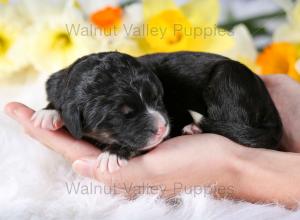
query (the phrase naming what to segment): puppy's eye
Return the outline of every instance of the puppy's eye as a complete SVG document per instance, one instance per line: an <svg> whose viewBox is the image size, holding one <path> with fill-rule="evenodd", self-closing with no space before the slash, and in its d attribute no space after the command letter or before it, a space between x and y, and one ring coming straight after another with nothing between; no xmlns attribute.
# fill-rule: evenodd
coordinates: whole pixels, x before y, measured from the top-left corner
<svg viewBox="0 0 300 220"><path fill-rule="evenodd" d="M120 110L124 115L128 115L132 113L133 113L134 109L133 111L133 108L132 108L127 105L122 105Z"/></svg>
<svg viewBox="0 0 300 220"><path fill-rule="evenodd" d="M159 97L158 99L157 97L156 104L158 106L164 105L163 104L163 102L161 97Z"/></svg>

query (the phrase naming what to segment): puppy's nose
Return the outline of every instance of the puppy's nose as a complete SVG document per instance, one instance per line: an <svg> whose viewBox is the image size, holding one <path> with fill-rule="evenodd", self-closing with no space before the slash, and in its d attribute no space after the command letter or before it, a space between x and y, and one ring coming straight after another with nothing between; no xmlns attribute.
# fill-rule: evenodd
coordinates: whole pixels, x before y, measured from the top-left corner
<svg viewBox="0 0 300 220"><path fill-rule="evenodd" d="M157 131L156 132L156 136L161 136L165 134L167 128L165 122L163 125L159 126L158 127Z"/></svg>
<svg viewBox="0 0 300 220"><path fill-rule="evenodd" d="M162 114L157 111L151 110L149 110L149 113L153 116L155 127L154 135L155 133L156 138L160 138L166 136L168 132L168 124L165 119L162 115Z"/></svg>

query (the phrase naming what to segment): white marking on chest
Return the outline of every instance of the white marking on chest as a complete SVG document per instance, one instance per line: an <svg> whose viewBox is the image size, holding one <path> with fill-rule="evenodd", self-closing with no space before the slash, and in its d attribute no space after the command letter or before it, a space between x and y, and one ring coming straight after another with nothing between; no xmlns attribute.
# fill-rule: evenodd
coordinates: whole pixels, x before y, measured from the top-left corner
<svg viewBox="0 0 300 220"><path fill-rule="evenodd" d="M193 119L193 120L195 124L199 124L203 118L203 115L197 112L190 110L188 110L188 111Z"/></svg>

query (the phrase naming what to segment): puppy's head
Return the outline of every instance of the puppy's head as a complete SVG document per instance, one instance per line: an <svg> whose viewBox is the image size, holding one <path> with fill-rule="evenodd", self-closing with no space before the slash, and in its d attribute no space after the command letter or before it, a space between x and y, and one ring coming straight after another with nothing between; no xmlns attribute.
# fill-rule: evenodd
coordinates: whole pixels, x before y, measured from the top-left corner
<svg viewBox="0 0 300 220"><path fill-rule="evenodd" d="M155 74L141 64L134 58L128 55L115 52L111 52L87 56L87 57L78 61L68 69L69 74L68 85L73 85L66 89L66 93L70 93L69 102L62 111L63 118L68 129L75 137L80 138L84 136L97 140L98 142L110 145L116 144L122 147L126 147L134 151L149 149L157 145L168 135L169 129L169 121L163 103L163 89L161 83Z"/></svg>

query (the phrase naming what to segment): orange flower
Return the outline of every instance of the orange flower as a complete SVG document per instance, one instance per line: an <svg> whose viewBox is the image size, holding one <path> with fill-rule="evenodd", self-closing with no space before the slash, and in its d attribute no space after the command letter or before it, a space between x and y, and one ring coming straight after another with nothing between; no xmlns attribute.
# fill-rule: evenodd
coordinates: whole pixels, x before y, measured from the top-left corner
<svg viewBox="0 0 300 220"><path fill-rule="evenodd" d="M261 74L269 74L282 73L286 73L291 77L296 80L300 82L300 73L298 73L295 67L297 58L297 52L296 48L293 44L282 42L278 43L274 43L266 47L258 57L256 62L260 66L261 70Z"/></svg>
<svg viewBox="0 0 300 220"><path fill-rule="evenodd" d="M114 26L117 27L120 25L122 16L122 9L119 7L112 7L108 6L95 12L90 15L90 21L98 27L104 29L108 29L114 27Z"/></svg>

